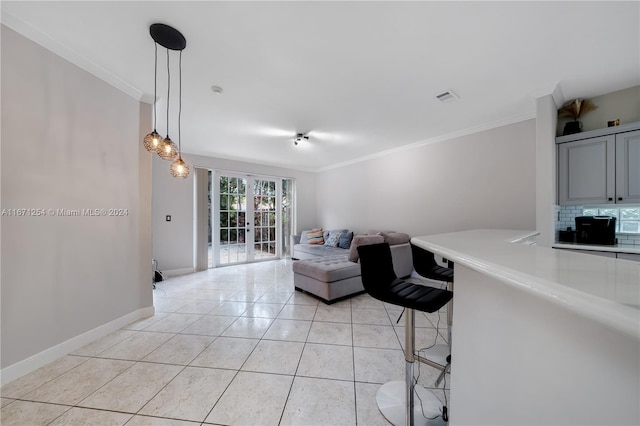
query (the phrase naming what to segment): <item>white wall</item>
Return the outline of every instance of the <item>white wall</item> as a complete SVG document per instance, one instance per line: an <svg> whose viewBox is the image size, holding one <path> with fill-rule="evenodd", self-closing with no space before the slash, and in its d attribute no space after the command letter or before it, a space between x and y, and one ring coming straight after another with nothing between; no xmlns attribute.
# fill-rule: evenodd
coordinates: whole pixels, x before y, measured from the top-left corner
<svg viewBox="0 0 640 426"><path fill-rule="evenodd" d="M184 154L183 159L191 166L192 172L187 179L175 179L169 173L170 162L154 156L153 163L153 258L157 260L162 271L172 271L185 272L194 268L194 187L193 172L195 167L261 175L290 178L296 180L297 210L297 226L299 230L310 228L316 225L316 174L307 172L218 158ZM172 215L171 223L165 220L166 215Z"/></svg>
<svg viewBox="0 0 640 426"><path fill-rule="evenodd" d="M1 52L2 58L1 138L2 209L127 209L126 216L64 217L49 214L41 217L2 216L1 321L1 353L3 373L15 366L44 353L62 355L51 348L75 349L64 345L82 335L133 313L152 309L150 230L150 157L140 154L141 130L150 128L150 108L2 25Z"/></svg>
<svg viewBox="0 0 640 426"><path fill-rule="evenodd" d="M319 224L327 228L345 227L362 233L370 229L391 229L415 235L422 235L478 228L519 229L535 230L535 119L522 122L446 141L398 152L328 171L319 175L317 199Z"/></svg>
<svg viewBox="0 0 640 426"><path fill-rule="evenodd" d="M536 162L536 229L539 233L536 241L539 246L550 247L555 241L555 223L557 204L556 190L557 186L557 170L556 149L554 133L557 123L557 103L552 93L536 99ZM556 91L556 98L559 96Z"/></svg>

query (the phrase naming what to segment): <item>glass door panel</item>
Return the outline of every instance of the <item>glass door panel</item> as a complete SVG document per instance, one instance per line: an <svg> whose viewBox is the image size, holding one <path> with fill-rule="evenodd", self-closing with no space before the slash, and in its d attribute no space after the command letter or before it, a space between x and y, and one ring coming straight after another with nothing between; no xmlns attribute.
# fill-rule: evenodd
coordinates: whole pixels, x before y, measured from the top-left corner
<svg viewBox="0 0 640 426"><path fill-rule="evenodd" d="M219 213L218 264L223 265L239 263L243 263L249 260L249 256L246 241L246 222L247 208L246 204L247 196L247 183L245 178L230 176L220 176L219 181Z"/></svg>
<svg viewBox="0 0 640 426"><path fill-rule="evenodd" d="M215 191L212 205L217 207L212 213L213 233L215 242L212 255L213 265L218 266L263 260L276 259L283 256L283 238L289 238L292 219L292 199L293 193L292 181L244 175L221 174L215 171L212 186Z"/></svg>
<svg viewBox="0 0 640 426"><path fill-rule="evenodd" d="M279 257L278 251L277 224L279 215L277 210L278 188L277 182L272 180L253 179L254 195L253 203L254 211L254 255L255 259L267 259Z"/></svg>

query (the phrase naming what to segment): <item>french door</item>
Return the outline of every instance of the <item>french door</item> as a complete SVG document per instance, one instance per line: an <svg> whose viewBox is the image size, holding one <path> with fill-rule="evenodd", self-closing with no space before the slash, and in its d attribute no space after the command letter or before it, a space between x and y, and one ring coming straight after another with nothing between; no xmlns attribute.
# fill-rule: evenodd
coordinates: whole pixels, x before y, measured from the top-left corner
<svg viewBox="0 0 640 426"><path fill-rule="evenodd" d="M214 171L212 178L213 199L212 204L212 260L213 266L219 266L280 258L282 254L282 179L218 172Z"/></svg>

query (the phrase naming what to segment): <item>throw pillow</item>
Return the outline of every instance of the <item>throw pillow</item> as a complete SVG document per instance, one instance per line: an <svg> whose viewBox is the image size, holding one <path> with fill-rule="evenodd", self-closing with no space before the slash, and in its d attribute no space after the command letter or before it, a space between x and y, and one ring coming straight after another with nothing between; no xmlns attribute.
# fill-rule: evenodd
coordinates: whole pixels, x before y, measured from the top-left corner
<svg viewBox="0 0 640 426"><path fill-rule="evenodd" d="M338 247L339 242L342 231L330 231L328 236L324 243L324 245L334 247Z"/></svg>
<svg viewBox="0 0 640 426"><path fill-rule="evenodd" d="M353 232L349 231L343 231L340 235L338 246L340 248L345 249L349 249L351 245L351 242L353 238Z"/></svg>
<svg viewBox="0 0 640 426"><path fill-rule="evenodd" d="M394 245L408 243L410 240L410 236L405 233L396 232L388 233L383 232L380 234L384 237L384 241L390 245Z"/></svg>
<svg viewBox="0 0 640 426"><path fill-rule="evenodd" d="M366 245L383 243L385 238L380 235L355 235L352 242L350 247L350 251L348 260L352 262L358 262L359 256L357 251L357 247L362 245Z"/></svg>
<svg viewBox="0 0 640 426"><path fill-rule="evenodd" d="M315 229L307 232L307 244L316 244L316 245L325 243L324 242L323 233L323 231L320 227L320 229Z"/></svg>

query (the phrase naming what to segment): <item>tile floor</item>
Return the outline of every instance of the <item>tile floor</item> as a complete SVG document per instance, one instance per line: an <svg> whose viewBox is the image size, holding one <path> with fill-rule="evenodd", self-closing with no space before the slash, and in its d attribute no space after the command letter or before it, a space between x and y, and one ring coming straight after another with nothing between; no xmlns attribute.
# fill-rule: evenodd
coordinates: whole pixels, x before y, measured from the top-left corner
<svg viewBox="0 0 640 426"><path fill-rule="evenodd" d="M329 306L308 295L294 291L290 259L239 266L231 266L173 278L158 284L154 292L155 315L131 324L4 386L1 391L1 425L161 425L180 426L208 424L233 425L389 425L376 408L375 395L380 385L390 380L404 380L404 361L402 347L404 340L403 320L395 324L401 310L396 306L384 304L364 294ZM446 335L446 312L431 314L416 313L417 348L443 342ZM438 371L420 363L419 383L426 387L432 387ZM444 399L443 389L432 389L437 398Z"/></svg>

